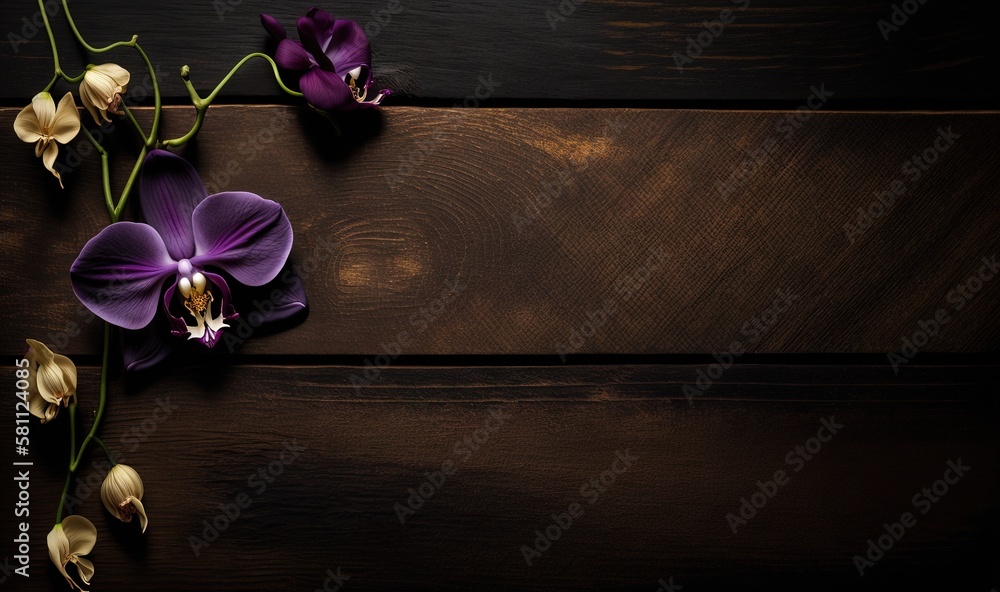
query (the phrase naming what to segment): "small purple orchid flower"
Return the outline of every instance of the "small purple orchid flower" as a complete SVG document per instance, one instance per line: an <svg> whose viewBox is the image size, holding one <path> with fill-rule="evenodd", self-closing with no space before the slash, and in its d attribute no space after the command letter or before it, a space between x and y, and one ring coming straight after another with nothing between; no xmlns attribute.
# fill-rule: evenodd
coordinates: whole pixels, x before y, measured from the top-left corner
<svg viewBox="0 0 1000 592"><path fill-rule="evenodd" d="M288 39L284 27L273 17L267 14L260 14L261 21L270 36L279 41L275 57L276 63L285 69L304 72L299 81L300 89L309 103L323 110L348 110L377 107L392 92L387 89L380 90L374 99L366 101L368 89L373 79L370 44L365 32L356 22L346 19L335 19L328 13L315 7L298 19L297 26L301 42Z"/></svg>
<svg viewBox="0 0 1000 592"><path fill-rule="evenodd" d="M154 150L145 158L140 181L141 208L148 223L118 222L105 228L86 244L70 269L73 289L80 301L97 316L126 330L125 353L128 370L146 368L162 360L169 351L164 338L167 332L196 341L209 348L215 347L228 324L237 318L229 285L220 271L246 287L275 284L268 321L287 317L306 306L299 279L275 282L286 263L293 241L292 227L280 205L252 193L228 192L209 195L196 170L185 160L164 150ZM167 323L155 322L161 301Z"/></svg>

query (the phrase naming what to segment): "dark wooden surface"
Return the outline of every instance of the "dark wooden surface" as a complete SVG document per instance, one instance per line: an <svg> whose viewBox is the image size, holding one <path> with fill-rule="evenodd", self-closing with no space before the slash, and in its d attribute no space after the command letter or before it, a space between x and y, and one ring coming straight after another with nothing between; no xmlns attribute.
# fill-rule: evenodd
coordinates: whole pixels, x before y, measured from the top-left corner
<svg viewBox="0 0 1000 592"><path fill-rule="evenodd" d="M802 102L813 85L824 83L842 100L924 103L995 100L998 92L982 78L998 57L987 4L966 0L925 3L885 40L877 22L892 19L893 1L822 0L804 5L786 0L720 0L713 2L598 2L565 0L576 9L553 30L545 11L559 12L559 0L518 0L499 3L475 2L347 0L324 6L339 17L352 18L372 32L378 79L413 98L445 98L459 101L475 92L479 77L491 74L497 83L493 99L531 99L785 101ZM247 52L267 49L266 37L257 17L260 12L274 13L289 30L313 2L266 2L262 0L180 0L159 4L107 0L98 11L85 3L70 3L80 29L92 44L110 43L136 34L165 79L164 90L169 96L188 99L177 72L184 63L192 66L192 81L206 92ZM0 53L0 68L9 79L23 81L23 85L2 85L0 99L22 99L25 90L47 83L48 44L43 33ZM728 7L735 18L692 64L679 72L672 56L680 52ZM230 97L276 97L278 90L261 63L233 81L226 91ZM0 29L18 34L37 9L33 2L8 1L0 5ZM65 66L86 64L57 14ZM373 14L391 8L397 11L383 27ZM123 50L114 57L131 66L132 55Z"/></svg>
<svg viewBox="0 0 1000 592"><path fill-rule="evenodd" d="M577 353L701 353L727 350L734 339L756 353L888 352L896 349L940 308L955 309L947 294L1000 250L1000 221L995 214L1000 178L1000 115L994 113L878 114L818 113L788 140L775 131L785 113L642 110L494 110L390 109L371 125L379 131L343 150L316 129L320 122L289 107L224 107L211 110L197 144L186 150L213 189L250 189L284 204L297 235L292 260L304 268L311 306L308 322L262 341L248 340L243 353L315 355L381 354L402 340L404 354L556 354L560 347L578 344ZM103 205L91 195L100 171L91 160L68 178L66 192L42 173L31 151L10 140L0 143L0 154L15 182L8 192L14 205L3 213L5 258L2 262L4 315L13 315L27 285L42 282L51 289L35 295L36 313L16 321L25 333L45 336L75 322L84 338L69 338L65 352L96 355L102 331L71 297L67 270L83 244L105 224ZM930 352L997 351L1000 305L995 286L989 283L923 349ZM933 144L942 126L962 136L916 182L902 172L903 163ZM844 229L897 180L906 184L903 196L852 243ZM716 189L759 147L777 138L776 148L734 193L723 195ZM744 329L773 305L778 289L797 297L765 330ZM604 309L616 311L581 344L571 338ZM170 129L181 130L190 122L188 109L171 108L166 115ZM43 259L30 246L37 236L53 236ZM6 332L3 347L16 352L23 336ZM17 110L0 109L0 127L8 128ZM123 158L117 169L123 178L132 163ZM418 173L401 177L412 158Z"/></svg>
<svg viewBox="0 0 1000 592"><path fill-rule="evenodd" d="M102 535L93 556L101 589L127 589L128 583L168 582L174 588L250 590L312 590L322 586L326 570L339 568L351 578L344 589L656 590L660 577L693 589L770 588L788 583L811 589L988 589L996 577L998 407L994 393L996 367L921 367L899 380L885 367L740 365L691 406L680 391L704 365L388 368L375 385L356 391L350 378L355 367L297 366L188 367L122 390L116 379L105 431L111 449L144 471L150 527L145 537L117 525L101 509L97 495L82 501L78 511L93 517ZM948 459L973 467L862 580L850 561L883 526L913 508L911 497L943 475ZM725 518L778 470L789 470L789 482L735 535ZM573 502L581 502L585 513L529 568L520 551ZM253 501L238 518L196 557L189 540L244 491ZM446 461L454 462L457 470L401 525L394 508ZM39 452L35 495L40 501L58 494L63 449L57 444ZM618 449L639 458L591 505L580 487L610 467ZM815 435L825 417L844 427L796 473L785 457ZM306 449L262 490L247 477L276 459L289 440ZM507 417L476 450L455 447L485 426L492 411ZM86 370L81 379L83 401L96 387L97 373ZM158 424L151 421L163 401L176 408ZM59 583L41 568L39 580ZM65 430L59 421L43 429Z"/></svg>
<svg viewBox="0 0 1000 592"><path fill-rule="evenodd" d="M345 137L336 139L325 121L279 95L262 62L235 77L196 141L179 151L196 165L211 190L250 190L283 203L296 232L292 260L301 270L310 302L309 317L278 333L258 331L236 352L181 356L157 371L125 378L114 364L104 438L146 481L147 535L113 521L93 493L74 508L98 525L94 590L317 590L338 567L346 590L655 590L670 581L686 590L989 590L1000 587L1000 408L997 404L1000 288L991 280L958 312L947 294L1000 252L997 93L988 80L997 56L985 4L929 1L884 41L876 22L892 15L892 3L752 1L690 67L679 73L670 55L731 3L583 2L553 31L544 13L558 2L402 2L373 40L379 79L400 92L382 113L341 119ZM93 155L66 177L65 192L10 130L15 114L49 78L49 46L41 33L1 52L0 187L0 349L11 361L24 353L24 338L44 340L79 363L82 430L90 424L98 390L101 329L72 296L67 269L84 243L106 224ZM73 4L77 23L94 45L138 35L161 74L167 103L186 103L177 69L189 63L195 85L205 93L243 54L268 48L256 13L270 11L289 27L311 3L177 1L159 6L111 1ZM65 589L43 544L64 478L68 426L65 414L49 426L32 425L31 579L12 576L12 545L0 545L0 589ZM803 445L829 417L845 426L737 534L725 520ZM861 579L851 560L904 512L917 512L917 524ZM943 307L952 318L897 374L886 358ZM575 501L585 512L529 567L520 551ZM394 508L447 460L458 470L402 525ZM196 557L189 540L244 492L253 503ZM959 459L973 468L923 516L912 499ZM627 448L638 460L592 505L580 490ZM949 128L961 136L916 178L902 167ZM846 228L899 180L903 194L852 241ZM305 450L263 489L247 477L274 462L290 440ZM736 341L749 352L690 401L685 387L698 386ZM125 181L134 147L123 129L111 142L115 188ZM37 9L33 3L3 2L0 29L18 34ZM348 1L324 7L374 29L372 13L394 5ZM67 71L96 60L80 54L59 14L54 18ZM496 85L483 109L451 109L490 75ZM815 86L834 95L799 126L788 126ZM508 417L474 452L459 444L485 426L492 411ZM186 132L194 110L176 105L164 115L169 136ZM797 299L758 331L779 289ZM2 499L14 503L8 477L13 452L4 445ZM16 528L5 505L0 534L7 541ZM139 72L133 55L123 52L107 57ZM397 351L403 356L374 373L370 365ZM132 98L149 88L138 75L131 85Z"/></svg>

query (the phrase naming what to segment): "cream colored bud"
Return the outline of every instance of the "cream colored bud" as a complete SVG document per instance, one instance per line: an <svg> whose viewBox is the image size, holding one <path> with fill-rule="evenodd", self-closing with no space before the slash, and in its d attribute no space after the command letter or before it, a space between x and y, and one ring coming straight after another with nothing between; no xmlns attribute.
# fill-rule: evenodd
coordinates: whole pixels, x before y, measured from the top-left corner
<svg viewBox="0 0 1000 592"><path fill-rule="evenodd" d="M102 122L98 115L98 111L105 122L110 120L107 116L108 111L114 114L121 115L121 94L126 92L127 85L130 79L130 73L119 65L110 63L89 67L80 86L81 101L99 126Z"/></svg>
<svg viewBox="0 0 1000 592"><path fill-rule="evenodd" d="M109 472L101 486L101 497L106 509L117 518L123 522L131 522L133 515L138 515L143 533L147 529L148 520L141 501L144 491L142 481L138 474L132 467L122 464L116 464Z"/></svg>

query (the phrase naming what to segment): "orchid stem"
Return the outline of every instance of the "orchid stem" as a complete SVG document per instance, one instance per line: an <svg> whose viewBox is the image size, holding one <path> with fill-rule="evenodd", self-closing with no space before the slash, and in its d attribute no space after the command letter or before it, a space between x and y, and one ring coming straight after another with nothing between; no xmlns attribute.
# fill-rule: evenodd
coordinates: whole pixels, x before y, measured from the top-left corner
<svg viewBox="0 0 1000 592"><path fill-rule="evenodd" d="M106 405L107 395L107 378L109 361L111 325L106 323L105 328L101 378L98 408L93 425L84 440L75 458L70 465L70 471L75 472L90 441L96 437L96 433L102 420Z"/></svg>
<svg viewBox="0 0 1000 592"><path fill-rule="evenodd" d="M96 434L102 420L107 401L107 378L109 361L111 325L105 323L101 379L98 408L94 422L88 434L77 451L75 447L76 434L75 425L77 401L76 396L69 407L71 430L71 459L66 480L57 510L56 525L61 523L64 509L73 477L91 440L97 439Z"/></svg>
<svg viewBox="0 0 1000 592"><path fill-rule="evenodd" d="M113 209L111 213L112 217L112 222L116 222L120 219L129 196L140 171L145 158L148 152L148 148L144 144L139 154L117 204Z"/></svg>
<svg viewBox="0 0 1000 592"><path fill-rule="evenodd" d="M241 59L217 85L207 97L203 98L198 94L190 80L190 67L184 66L181 70L181 78L191 98L193 106L197 109L196 119L190 131L181 137L160 142L159 146L177 147L183 145L194 137L200 129L203 123L205 114L208 108L218 96L223 88L241 67L254 58L261 58L270 63L277 83L284 92L294 97L303 97L302 93L290 89L282 82L277 65L271 57L262 53L256 52L248 55Z"/></svg>
<svg viewBox="0 0 1000 592"><path fill-rule="evenodd" d="M111 196L110 177L108 157L107 151L96 140L85 126L81 126L80 129L101 155L102 165L102 171L103 189L106 207L108 208L109 214L112 218L112 222L117 221L115 214L116 210Z"/></svg>
<svg viewBox="0 0 1000 592"><path fill-rule="evenodd" d="M111 466L113 467L117 465L112 454L108 449L101 439L95 436L92 440L100 446L104 453Z"/></svg>
<svg viewBox="0 0 1000 592"><path fill-rule="evenodd" d="M134 129L139 135L142 140L144 145L148 147L149 140L145 133L129 108L122 102L122 108L126 117Z"/></svg>
<svg viewBox="0 0 1000 592"><path fill-rule="evenodd" d="M55 524L61 524L63 511L66 499L68 496L73 474L72 472L68 472L61 497L60 505L58 506Z"/></svg>
<svg viewBox="0 0 1000 592"><path fill-rule="evenodd" d="M145 145L149 150L155 146L159 131L162 107L157 75L147 55L138 43L138 35L134 35L129 41L116 42L101 48L94 47L87 43L78 29L73 19L68 6L68 0L62 0L65 15L71 29L78 42L87 50L93 53L103 53L119 47L131 47L138 53L148 71L153 88L154 104L154 117L151 130L148 136L141 134ZM53 51L56 49L53 40ZM41 7L43 0L39 0Z"/></svg>

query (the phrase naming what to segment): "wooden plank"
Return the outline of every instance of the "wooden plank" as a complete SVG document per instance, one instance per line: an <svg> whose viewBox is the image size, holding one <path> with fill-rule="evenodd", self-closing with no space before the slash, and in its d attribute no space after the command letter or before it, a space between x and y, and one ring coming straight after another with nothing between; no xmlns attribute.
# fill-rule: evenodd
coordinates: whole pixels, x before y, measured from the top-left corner
<svg viewBox="0 0 1000 592"><path fill-rule="evenodd" d="M776 0L723 0L716 2L583 2L518 0L501 3L388 0L344 0L326 8L362 24L373 36L376 71L382 81L405 97L461 99L475 94L480 76L492 75L496 87L488 94L495 99L526 99L786 101L803 102L811 85L827 84L839 101L900 101L909 104L973 100L986 105L999 94L982 81L982 72L998 59L990 25L979 2L968 1L918 3L827 0L803 5ZM99 7L75 2L74 14L81 31L94 46L138 36L161 73L165 95L188 101L177 72L184 63L192 66L194 83L207 93L241 57L252 51L271 51L258 19L259 11L274 13L290 30L312 2L275 3L262 0L180 0L155 6L120 0L108 0ZM0 53L0 68L5 74L0 99L25 99L46 84L51 74L48 41L28 23L37 12L36 2L21 0L0 5L0 30L27 39ZM280 96L263 62L235 78L225 90L228 98ZM54 19L65 68L79 68L87 63L70 34L60 9ZM142 64L126 50L108 56L138 73ZM903 26L885 36L877 23L894 19ZM894 5L918 6L916 13L894 15ZM697 55L679 70L674 55ZM550 22L547 13L571 12L563 21ZM717 22L725 9L733 10L727 26ZM700 35L703 48L688 45ZM712 34L704 23L714 21Z"/></svg>
<svg viewBox="0 0 1000 592"><path fill-rule="evenodd" d="M1000 317L999 284L973 278L1000 250L998 113L883 114L816 113L789 138L779 132L789 113L638 110L463 110L391 108L371 121L345 121L345 139L334 139L311 114L290 107L214 107L196 144L185 149L212 189L248 189L283 203L297 233L292 261L301 268L311 305L308 320L290 330L247 340L243 353L295 355L643 353L759 352L779 353L900 351L908 338L926 352L996 352ZM101 329L73 298L67 271L82 245L106 223L93 157L67 177L65 192L43 169L30 148L8 133L0 136L0 154L8 181L0 192L3 234L2 351L20 353L25 336L51 341L70 355L97 354ZM190 110L172 107L165 115L169 129L180 134L190 122ZM919 334L941 308L949 317L928 341ZM115 187L120 187L132 162L115 156ZM949 128L960 137L942 153L933 148ZM936 160L921 172L911 161L925 153ZM0 127L8 130L17 110L2 109ZM872 221L859 220L859 208L872 213ZM954 292L968 282L979 291ZM735 188L720 193L720 182Z"/></svg>
<svg viewBox="0 0 1000 592"><path fill-rule="evenodd" d="M226 590L311 590L323 587L327 569L340 570L357 589L656 589L660 578L694 589L773 589L775 572L802 589L954 589L956 580L971 589L989 589L996 575L1000 409L994 397L997 367L922 367L900 379L882 367L736 366L691 406L680 389L703 366L625 366L532 368L388 368L376 383L358 390L351 379L358 367L189 367L125 388L114 378L102 435L113 451L143 474L150 525L145 538L107 516L97 495L85 496L76 509L98 525L95 587L124 590L138 582L170 582L171 588ZM32 514L32 580L61 585L43 550L50 506L62 484L64 418L46 426L33 425ZM905 511L916 514L916 523L861 579L851 560ZM726 518L781 469L789 480L734 534ZM521 550L575 502L584 512L528 567ZM941 478L951 460L972 468L922 515L912 498ZM395 509L449 460L455 471L401 524ZM204 537L205 525L238 499L251 501L214 541L194 553L190 536ZM597 497L583 486L612 467L618 450L638 458ZM844 426L805 461L794 450L816 437L823 420ZM93 368L81 370L81 418L93 406L98 377ZM293 461L277 462L287 441L304 448ZM258 476L272 464L276 474L269 483Z"/></svg>

